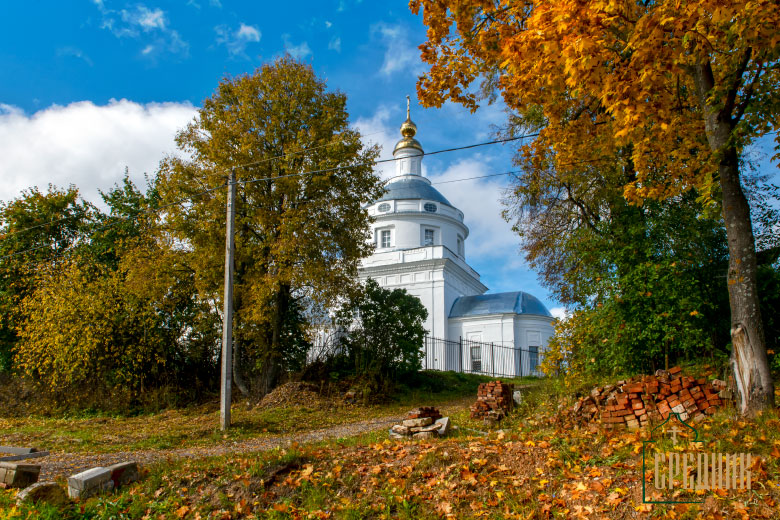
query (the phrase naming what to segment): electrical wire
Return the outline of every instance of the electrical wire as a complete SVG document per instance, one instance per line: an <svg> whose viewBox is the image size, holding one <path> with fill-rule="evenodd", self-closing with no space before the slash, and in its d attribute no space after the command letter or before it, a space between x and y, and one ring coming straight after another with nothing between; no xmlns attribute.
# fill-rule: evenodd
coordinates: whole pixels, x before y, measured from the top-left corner
<svg viewBox="0 0 780 520"><path fill-rule="evenodd" d="M237 184L247 184L265 181L271 181L284 178L299 177L307 175L313 175L364 166L393 162L403 159L401 158L389 158L363 163L356 163L317 170L289 174L272 177L267 177L237 181ZM418 157L433 155L469 149L495 144L500 144L532 137L538 136L538 132L514 137L473 144L427 152L416 155ZM246 165L242 165L235 168L239 168Z"/></svg>
<svg viewBox="0 0 780 520"><path fill-rule="evenodd" d="M290 152L256 161L245 165L241 165L238 167L245 167L251 165L255 165L296 155L340 143L337 139L325 143L294 152ZM0 241L15 235L50 225L76 218L76 216L67 216L51 220L46 222L10 232L0 235ZM367 134L361 134L361 137L366 137L382 133L382 131L378 131ZM220 171L227 172L231 168L225 167L214 171Z"/></svg>
<svg viewBox="0 0 780 520"><path fill-rule="evenodd" d="M298 177L362 166L367 166L401 160L400 157L382 160L355 164L278 176L236 181L236 184L246 184L265 181L273 181L281 178ZM171 202L153 209L142 211L130 216L116 217L112 223L98 228L92 231L93 234L128 220L137 218L142 215L157 213L167 208L223 188L225 184L205 190L196 194ZM525 135L439 150L421 154L425 155L433 155L490 145L514 141L538 135L539 134L527 134ZM13 253L0 257L1 261L51 246L53 244L47 244ZM441 184L509 174L517 172L504 172L504 173L447 181L442 181L436 184ZM229 168L241 168L257 164L261 161L244 164ZM282 156L268 159L269 161ZM215 171L224 171L224 169L219 169Z"/></svg>

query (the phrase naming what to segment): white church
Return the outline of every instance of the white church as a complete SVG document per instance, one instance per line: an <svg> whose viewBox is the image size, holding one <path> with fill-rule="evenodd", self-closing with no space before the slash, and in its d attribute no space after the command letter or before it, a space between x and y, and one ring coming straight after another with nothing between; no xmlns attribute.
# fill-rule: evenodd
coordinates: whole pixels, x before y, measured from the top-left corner
<svg viewBox="0 0 780 520"><path fill-rule="evenodd" d="M401 126L401 138L393 149L397 174L387 181L384 195L368 207L372 219L371 230L376 252L362 261L359 273L361 279L372 278L381 286L390 289L401 288L420 299L429 312L425 327L429 335L426 341L423 365L427 369L477 372L506 377L538 374L537 367L553 331L551 314L537 297L522 291L487 294L488 289L480 280L480 275L466 262L466 240L470 234L462 212L452 205L422 174L423 147L415 137L417 127L411 120L407 105L407 118Z"/></svg>

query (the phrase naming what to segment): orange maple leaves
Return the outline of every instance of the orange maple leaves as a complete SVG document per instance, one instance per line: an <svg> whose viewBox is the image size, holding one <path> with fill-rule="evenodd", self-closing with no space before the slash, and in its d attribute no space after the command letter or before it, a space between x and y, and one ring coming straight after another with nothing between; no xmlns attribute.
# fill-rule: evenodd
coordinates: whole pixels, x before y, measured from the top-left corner
<svg viewBox="0 0 780 520"><path fill-rule="evenodd" d="M734 137L744 144L770 127L779 128L776 118L780 105L765 95L760 108L751 82L777 85L778 70L767 65L780 55L780 40L776 28L780 23L780 6L767 0L728 2L722 0L654 2L650 4L624 1L484 1L464 2L413 0L409 5L414 13L422 12L429 40L421 46L423 59L432 67L418 82L418 94L425 104L439 106L448 98L476 110L481 93L469 89L475 81L483 79L482 89L500 91L507 105L521 114L540 108L543 114L539 138L520 149L541 167L551 162L557 171L582 170L584 161L622 158L623 164L636 172L636 178L626 187L625 196L636 203L645 198L664 198L696 186L707 195L713 182L715 160L707 142L701 108L703 102L718 104L735 82L741 82L734 101L733 117L747 119ZM718 85L709 101L697 98L689 67L703 61L711 62ZM753 107L737 113L740 101Z"/></svg>

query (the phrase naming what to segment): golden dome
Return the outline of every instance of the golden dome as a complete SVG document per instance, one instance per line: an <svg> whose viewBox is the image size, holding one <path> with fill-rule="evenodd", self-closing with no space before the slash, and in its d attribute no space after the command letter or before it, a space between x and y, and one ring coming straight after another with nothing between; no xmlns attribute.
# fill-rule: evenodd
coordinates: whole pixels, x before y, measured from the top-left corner
<svg viewBox="0 0 780 520"><path fill-rule="evenodd" d="M417 127L408 117L402 124L400 128L400 132L404 138L413 138L417 131Z"/></svg>
<svg viewBox="0 0 780 520"><path fill-rule="evenodd" d="M417 127L410 117L410 98L407 94L407 117L400 127L400 131L403 137L395 145L393 153L404 148L413 148L418 150L422 153L424 153L421 145L414 137L417 131Z"/></svg>

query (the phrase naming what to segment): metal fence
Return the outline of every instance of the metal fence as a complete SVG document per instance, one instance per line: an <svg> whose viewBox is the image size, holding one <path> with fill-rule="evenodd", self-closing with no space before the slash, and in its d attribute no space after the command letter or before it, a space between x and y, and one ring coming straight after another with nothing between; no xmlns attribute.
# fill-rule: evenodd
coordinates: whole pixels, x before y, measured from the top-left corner
<svg viewBox="0 0 780 520"><path fill-rule="evenodd" d="M523 348L512 345L480 342L467 339L449 340L426 336L424 342L424 349L425 355L423 363L425 370L450 370L466 373L482 374L497 377L519 377L531 375L541 375L538 369L542 354L540 347Z"/></svg>

